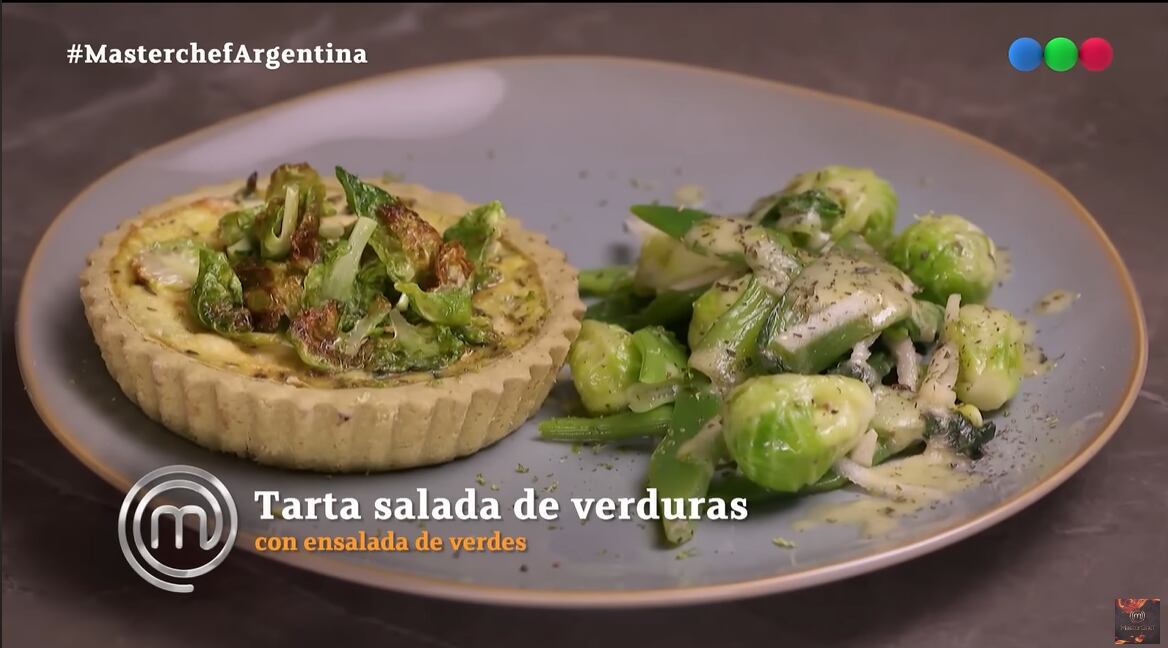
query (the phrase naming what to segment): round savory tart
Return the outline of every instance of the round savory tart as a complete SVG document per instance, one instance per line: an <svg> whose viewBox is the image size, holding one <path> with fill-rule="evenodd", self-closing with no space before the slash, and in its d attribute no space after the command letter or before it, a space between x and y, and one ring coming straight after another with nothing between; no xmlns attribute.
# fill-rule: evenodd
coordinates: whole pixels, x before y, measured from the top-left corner
<svg viewBox="0 0 1168 648"><path fill-rule="evenodd" d="M147 415L204 447L283 467L338 472L397 469L443 462L475 452L501 439L529 418L546 397L579 329L583 306L577 295L577 273L545 238L525 230L495 202L480 205L414 185L360 179L337 166L337 181L323 178L305 163L280 165L267 181L247 180L204 188L149 208L104 237L81 276L84 310L111 375Z"/></svg>

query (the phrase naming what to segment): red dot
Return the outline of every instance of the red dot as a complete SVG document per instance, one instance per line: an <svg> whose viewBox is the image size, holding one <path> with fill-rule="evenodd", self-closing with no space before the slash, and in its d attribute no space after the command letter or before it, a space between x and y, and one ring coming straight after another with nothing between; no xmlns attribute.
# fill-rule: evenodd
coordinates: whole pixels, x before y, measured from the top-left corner
<svg viewBox="0 0 1168 648"><path fill-rule="evenodd" d="M1079 48L1079 58L1083 67L1090 71L1101 71L1109 67L1113 59L1113 50L1111 45L1107 40L1097 37L1093 37L1083 41Z"/></svg>

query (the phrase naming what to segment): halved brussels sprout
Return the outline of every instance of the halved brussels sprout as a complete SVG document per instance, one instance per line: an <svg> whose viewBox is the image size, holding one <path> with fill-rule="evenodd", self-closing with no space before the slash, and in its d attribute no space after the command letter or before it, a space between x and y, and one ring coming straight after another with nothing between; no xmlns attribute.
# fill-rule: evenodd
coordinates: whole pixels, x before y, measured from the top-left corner
<svg viewBox="0 0 1168 648"><path fill-rule="evenodd" d="M998 409L1017 393L1022 378L1023 328L1008 311L972 304L961 306L957 319L946 323L945 338L956 347L959 359L958 377L955 388L958 399L983 411Z"/></svg>
<svg viewBox="0 0 1168 648"><path fill-rule="evenodd" d="M629 403L629 388L638 382L640 367L640 357L633 343L632 334L618 326L594 320L585 320L577 338L572 345L567 358L574 384L586 409L592 414L611 413L625 409Z"/></svg>
<svg viewBox="0 0 1168 648"><path fill-rule="evenodd" d="M758 200L751 209L751 218L758 221L773 221L779 229L796 233L798 239L809 245L810 249L817 249L825 243L825 239L838 240L849 233L858 233L879 250L891 240L898 202L897 196L891 185L869 169L834 165L798 175L781 191ZM842 218L838 213L836 206L842 209Z"/></svg>
<svg viewBox="0 0 1168 648"><path fill-rule="evenodd" d="M687 338L690 348L696 348L701 340L719 318L738 300L750 279L750 274L730 279L721 279L716 282L694 302L692 319L689 326Z"/></svg>
<svg viewBox="0 0 1168 648"><path fill-rule="evenodd" d="M823 477L837 460L848 452L868 429L875 412L875 401L871 390L860 381L842 376L808 376L782 374L751 378L732 391L725 404L723 432L727 448L741 472L754 482L776 491L795 492Z"/></svg>
<svg viewBox="0 0 1168 648"><path fill-rule="evenodd" d="M955 214L924 216L904 230L888 249L888 259L910 276L920 289L922 298L943 305L951 294L961 294L962 304L982 303L990 296L996 276L996 248L991 239L975 225Z"/></svg>

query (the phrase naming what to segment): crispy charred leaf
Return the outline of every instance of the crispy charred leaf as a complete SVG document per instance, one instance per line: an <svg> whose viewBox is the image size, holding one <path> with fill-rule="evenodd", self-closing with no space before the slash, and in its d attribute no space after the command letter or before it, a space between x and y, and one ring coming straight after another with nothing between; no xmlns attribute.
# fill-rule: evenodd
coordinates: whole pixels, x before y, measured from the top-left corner
<svg viewBox="0 0 1168 648"><path fill-rule="evenodd" d="M344 370L352 364L351 358L343 353L340 325L340 304L332 299L315 306L302 308L292 320L288 332L288 336L296 353L305 364L320 371L332 373Z"/></svg>
<svg viewBox="0 0 1168 648"><path fill-rule="evenodd" d="M370 219L360 219L355 225L349 239L339 241L325 253L323 260L310 268L304 282L304 302L311 306L319 305L327 300L350 301L357 295L357 277L362 253L371 235L376 228L376 223Z"/></svg>
<svg viewBox="0 0 1168 648"><path fill-rule="evenodd" d="M489 318L483 315L473 315L469 324L455 328L455 333L464 341L471 345L482 346L493 344L497 342L499 338L498 334L494 330Z"/></svg>
<svg viewBox="0 0 1168 648"><path fill-rule="evenodd" d="M953 450L972 459L978 459L983 456L983 446L995 437L996 427L992 421L986 421L977 426L961 413L954 412L944 414L931 413L926 415L924 436L928 439L939 439Z"/></svg>
<svg viewBox="0 0 1168 648"><path fill-rule="evenodd" d="M389 312L394 333L392 337L378 337L371 340L362 351L364 368L372 373L379 374L438 369L457 360L465 349L464 343L449 327L430 324L411 325L396 309Z"/></svg>
<svg viewBox="0 0 1168 648"><path fill-rule="evenodd" d="M379 294L370 298L367 310L349 326L345 326L345 306L333 299L316 306L302 309L292 321L287 334L298 355L304 363L320 371L331 373L364 367L368 358L374 351L376 341L382 339L381 327L392 312L392 305Z"/></svg>
<svg viewBox="0 0 1168 648"><path fill-rule="evenodd" d="M414 281L418 274L410 258L403 249L400 242L393 236L385 225L379 222L369 241L369 246L374 252L385 269L386 274L394 281Z"/></svg>
<svg viewBox="0 0 1168 648"><path fill-rule="evenodd" d="M286 320L290 320L298 311L303 289L301 276L292 272L286 265L264 261L248 256L233 267L240 280L243 292L243 302L251 314L254 330L262 332L275 332L282 328Z"/></svg>
<svg viewBox="0 0 1168 648"><path fill-rule="evenodd" d="M464 286L474 277L475 267L468 257L462 244L457 241L445 241L438 250L434 263L434 271L438 286L456 288Z"/></svg>
<svg viewBox="0 0 1168 648"><path fill-rule="evenodd" d="M291 251L293 234L295 233L300 216L301 196L298 186L290 184L285 187L285 195L270 198L255 221L254 235L258 242L261 255L264 259L284 260Z"/></svg>
<svg viewBox="0 0 1168 648"><path fill-rule="evenodd" d="M258 171L253 171L248 177L244 186L234 194L235 199L240 200L250 199L256 195L257 191L258 175Z"/></svg>
<svg viewBox="0 0 1168 648"><path fill-rule="evenodd" d="M369 300L369 305L365 313L350 329L342 335L340 349L342 354L347 358L356 358L368 340L389 316L392 306L381 294L375 294Z"/></svg>
<svg viewBox="0 0 1168 648"><path fill-rule="evenodd" d="M315 200L323 201L325 194L325 188L319 175L308 163L298 163L294 164L283 164L274 169L271 174L266 192L265 199L269 200L285 196L289 186L296 186L298 195L307 196L310 192L315 196ZM320 205L315 205L319 211Z"/></svg>
<svg viewBox="0 0 1168 648"><path fill-rule="evenodd" d="M221 217L218 226L218 237L220 242L224 247L229 259L235 260L251 254L254 250L258 249L258 241L254 235L255 220L262 210L261 206L237 210L228 213Z"/></svg>
<svg viewBox="0 0 1168 648"><path fill-rule="evenodd" d="M443 239L448 242L459 242L465 250L467 258L473 263L476 269L481 268L491 255L500 235L500 227L505 215L502 205L496 200L474 208L461 217L459 221L444 232Z"/></svg>
<svg viewBox="0 0 1168 648"><path fill-rule="evenodd" d="M302 198L302 202L300 219L292 236L291 243L290 263L303 271L320 259L321 249L319 233L321 216L321 206L324 202L314 193L318 190L314 187L309 187Z"/></svg>
<svg viewBox="0 0 1168 648"><path fill-rule="evenodd" d="M337 165L336 170L336 176L343 188L350 211L355 214L366 217L375 217L377 209L384 205L401 203L400 199L377 186L363 182L355 175Z"/></svg>
<svg viewBox="0 0 1168 648"><path fill-rule="evenodd" d="M434 259L443 243L442 237L437 230L412 209L401 202L381 204L377 209L377 217L385 226L389 233L399 244L401 249L409 260L414 272L414 277L424 283L429 279Z"/></svg>
<svg viewBox="0 0 1168 648"><path fill-rule="evenodd" d="M225 336L230 337L252 332L252 325L249 311L244 307L241 282L232 270L224 253L203 247L199 249L199 271L190 295L190 304L197 318L205 327Z"/></svg>
<svg viewBox="0 0 1168 648"><path fill-rule="evenodd" d="M137 252L131 261L131 266L138 281L145 284L154 294L166 289L175 290L186 290L194 284L198 276L200 266L199 253L199 245L190 239L179 239L171 241L154 243Z"/></svg>
<svg viewBox="0 0 1168 648"><path fill-rule="evenodd" d="M399 282L394 285L394 289L407 297L409 311L429 322L449 326L465 326L471 323L472 311L470 293L466 288L454 287L440 288L430 291L424 291L417 284L409 282Z"/></svg>

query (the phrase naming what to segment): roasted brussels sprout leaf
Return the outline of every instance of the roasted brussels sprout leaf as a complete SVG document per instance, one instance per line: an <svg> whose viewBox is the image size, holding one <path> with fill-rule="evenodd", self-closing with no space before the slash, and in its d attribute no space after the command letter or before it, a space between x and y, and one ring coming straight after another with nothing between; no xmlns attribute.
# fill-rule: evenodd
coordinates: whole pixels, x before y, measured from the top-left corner
<svg viewBox="0 0 1168 648"><path fill-rule="evenodd" d="M348 239L339 241L326 253L321 261L310 268L304 281L304 300L309 305L318 305L327 300L345 302L353 299L356 293L357 275L361 267L360 262L362 254L376 226L374 220L362 218L356 223Z"/></svg>
<svg viewBox="0 0 1168 648"><path fill-rule="evenodd" d="M871 390L860 381L840 376L806 376L783 374L748 379L731 392L725 406L724 434L726 445L739 470L754 482L776 491L795 492L820 480L868 429L875 412L875 401Z"/></svg>
<svg viewBox="0 0 1168 648"><path fill-rule="evenodd" d="M471 323L472 316L471 297L468 289L457 287L438 288L427 292L414 283L397 282L394 286L397 291L406 296L410 312L429 322L449 326L465 326Z"/></svg>
<svg viewBox="0 0 1168 648"><path fill-rule="evenodd" d="M956 347L959 360L959 367L955 390L959 400L972 405L983 411L998 409L1017 393L1022 379L1023 331L1021 326L1008 311L971 304L962 306L956 319L946 324L946 337Z"/></svg>
<svg viewBox="0 0 1168 648"><path fill-rule="evenodd" d="M480 346L493 344L498 341L499 336L493 327L489 318L482 315L473 315L470 322L466 325L455 328L455 332L461 339L469 344Z"/></svg>
<svg viewBox="0 0 1168 648"><path fill-rule="evenodd" d="M236 210L226 214L220 218L217 233L219 241L224 248L229 258L233 260L246 256L258 249L258 241L255 236L254 231L256 217L261 213L261 207L256 207Z"/></svg>
<svg viewBox="0 0 1168 648"><path fill-rule="evenodd" d="M460 288L464 286L470 286L475 274L475 267L468 257L460 242L454 241L443 242L438 250L434 262L434 273L438 287L449 288Z"/></svg>
<svg viewBox="0 0 1168 648"><path fill-rule="evenodd" d="M249 311L244 307L241 282L232 269L225 254L202 246L198 251L199 265L198 274L190 293L190 304L197 318L205 327L227 337L248 333L253 330Z"/></svg>
<svg viewBox="0 0 1168 648"><path fill-rule="evenodd" d="M459 359L465 349L465 344L449 327L430 324L411 324L397 310L391 310L389 314L393 330L393 337L380 337L373 339L363 351L365 370L377 374L438 369Z"/></svg>
<svg viewBox="0 0 1168 648"><path fill-rule="evenodd" d="M175 290L179 291L189 289L197 280L200 269L200 246L191 239L178 239L170 241L150 244L137 252L131 260L131 267L137 280L145 285L156 294L166 290Z"/></svg>
<svg viewBox="0 0 1168 648"><path fill-rule="evenodd" d="M254 330L262 332L274 332L280 330L298 311L303 292L302 277L291 271L286 265L263 261L253 257L246 257L234 266L234 270L241 283L244 304L251 314Z"/></svg>
<svg viewBox="0 0 1168 648"><path fill-rule="evenodd" d="M982 303L989 297L997 274L995 244L978 227L956 214L924 216L904 230L896 239L888 250L888 259L910 276L920 289L922 298L938 304L944 304L950 294L961 294L962 303L971 304Z"/></svg>
<svg viewBox="0 0 1168 648"><path fill-rule="evenodd" d="M458 222L448 228L442 235L443 241L460 243L467 256L476 269L480 269L494 253L500 237L502 223L506 216L504 209L499 201L493 201L474 208L462 216Z"/></svg>
<svg viewBox="0 0 1168 648"><path fill-rule="evenodd" d="M352 213L365 217L373 218L376 214L376 210L384 205L401 203L399 199L379 187L362 181L355 175L349 172L338 165L335 170L336 176L344 191L349 209Z"/></svg>
<svg viewBox="0 0 1168 648"><path fill-rule="evenodd" d="M325 188L319 175L308 163L298 163L296 164L283 164L272 171L266 191L265 199L270 200L286 196L288 187L292 186L296 187L298 195L303 196L313 195L315 201L323 201L325 194ZM315 205L319 210L320 204Z"/></svg>
<svg viewBox="0 0 1168 648"><path fill-rule="evenodd" d="M352 360L342 349L339 302L329 300L318 305L302 308L289 324L288 336L294 349L303 363L317 370L328 373L333 373L347 369L355 364Z"/></svg>
<svg viewBox="0 0 1168 648"><path fill-rule="evenodd" d="M397 249L401 250L408 261L414 280L420 283L427 283L432 275L433 263L444 242L439 232L416 212L401 202L381 204L376 211L377 217L384 226L388 233L397 243ZM395 273L387 261L387 268L390 268L391 274Z"/></svg>

